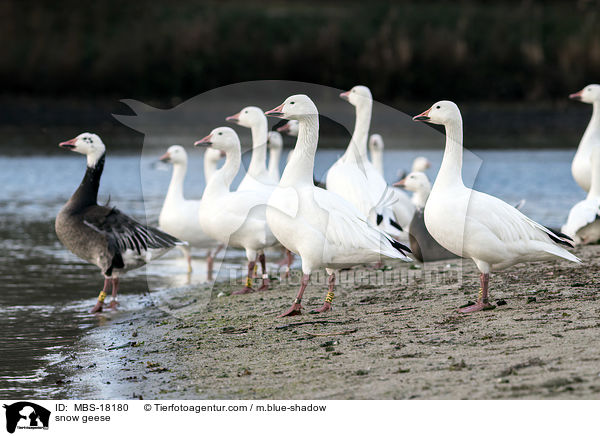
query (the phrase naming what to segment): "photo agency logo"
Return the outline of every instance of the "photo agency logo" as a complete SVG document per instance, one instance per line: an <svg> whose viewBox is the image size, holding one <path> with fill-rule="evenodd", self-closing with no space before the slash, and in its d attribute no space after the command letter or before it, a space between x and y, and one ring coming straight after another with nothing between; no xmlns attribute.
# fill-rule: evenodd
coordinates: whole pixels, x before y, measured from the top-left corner
<svg viewBox="0 0 600 436"><path fill-rule="evenodd" d="M10 405L4 405L6 418L6 429L8 433L14 433L16 429L25 430L48 429L51 412L45 408L34 403L22 401L24 402L17 402Z"/></svg>

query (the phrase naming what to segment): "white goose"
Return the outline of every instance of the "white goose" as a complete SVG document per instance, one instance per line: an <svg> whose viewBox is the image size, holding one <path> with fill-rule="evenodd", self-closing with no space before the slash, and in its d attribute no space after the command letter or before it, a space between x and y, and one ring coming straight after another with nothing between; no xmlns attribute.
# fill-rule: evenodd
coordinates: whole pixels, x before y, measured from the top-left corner
<svg viewBox="0 0 600 436"><path fill-rule="evenodd" d="M582 90L569 96L572 99L588 103L593 105L593 110L591 119L580 142L576 153L572 162L572 175L581 188L588 192L591 185L591 155L592 151L595 146L600 146L600 85L596 84L592 84L587 86Z"/></svg>
<svg viewBox="0 0 600 436"><path fill-rule="evenodd" d="M184 181L187 170L188 155L181 145L173 145L160 157L161 161L171 163L174 167L169 187L159 217L159 228L181 240L186 241L189 245L180 247L186 258L188 265L188 273L192 272L191 257L191 246L201 248L208 248L207 259L207 268L208 280L212 280L213 260L216 253L212 253L212 247L216 241L203 232L198 221L198 212L201 200L187 200L184 195ZM216 169L218 162L223 156L221 152L217 150L207 149L204 155L204 175L206 184Z"/></svg>
<svg viewBox="0 0 600 436"><path fill-rule="evenodd" d="M400 191L391 189L387 184L382 176L367 158L367 142L372 110L372 97L368 88L363 86L355 86L349 91L340 94L340 97L350 102L356 109L356 117L355 128L349 145L343 156L329 169L326 179L326 187L344 198L351 203L373 223L381 224L383 229L392 232L395 236L406 239L408 234L399 228L407 228L414 212L414 208L407 195Z"/></svg>
<svg viewBox="0 0 600 436"><path fill-rule="evenodd" d="M409 252L408 248L397 242L367 221L362 213L350 203L333 192L316 187L313 181L314 162L318 139L319 122L317 108L307 95L295 95L287 98L280 106L267 112L267 115L299 121L299 131L297 143L291 158L283 173L279 184L270 197L267 212L267 222L276 237L286 248L301 256L303 273L300 289L292 307L280 316L300 315L302 309L301 300L311 274L315 269L325 267L329 276L329 288L324 305L315 312L325 312L331 308L335 283L335 273L338 269L368 262L377 262L383 256L410 261L405 253Z"/></svg>
<svg viewBox="0 0 600 436"><path fill-rule="evenodd" d="M268 193L272 192L276 182L273 182L266 165L266 151L268 128L267 118L259 107L249 106L244 108L235 115L227 117L226 120L247 128L251 128L252 140L252 151L251 160L246 173L237 189L239 191L264 191Z"/></svg>
<svg viewBox="0 0 600 436"><path fill-rule="evenodd" d="M275 131L268 132L267 145L269 149L269 155L268 172L273 183L277 184L280 179L280 168L279 168L283 146L283 141L282 137L280 133Z"/></svg>
<svg viewBox="0 0 600 436"><path fill-rule="evenodd" d="M379 173L384 177L383 158L384 147L384 143L381 135L377 134L372 134L369 138L369 150L372 164Z"/></svg>
<svg viewBox="0 0 600 436"><path fill-rule="evenodd" d="M262 268L262 285L258 291L267 290L269 285L264 249L273 245L276 241L266 222L265 212L268 195L263 191L230 191L230 186L240 168L241 158L240 141L234 130L228 127L220 127L215 129L207 136L195 142L194 146L207 146L225 152L226 156L225 164L213 174L204 191L198 214L202 230L208 235L228 246L244 249L248 260L248 275L245 287L232 294L242 294L253 292L252 281L257 254Z"/></svg>
<svg viewBox="0 0 600 436"><path fill-rule="evenodd" d="M415 206L415 212L408 228L410 248L415 258L421 262L441 260L454 258L456 256L441 246L431 235L426 228L424 220L424 209L431 190L431 184L427 176L424 172L411 172L405 178L394 184L407 190L413 192L412 201Z"/></svg>
<svg viewBox="0 0 600 436"><path fill-rule="evenodd" d="M277 129L278 132L286 134L293 137L297 137L298 136L299 124L296 120L289 120L288 122L278 128Z"/></svg>
<svg viewBox="0 0 600 436"><path fill-rule="evenodd" d="M591 183L591 187L586 198L573 206L569 213L567 221L563 226L561 231L572 238L578 244L585 244L594 243L600 240L600 144L595 146L591 156L592 166Z"/></svg>
<svg viewBox="0 0 600 436"><path fill-rule="evenodd" d="M513 207L495 197L467 188L462 181L462 154L463 150L462 119L460 111L455 103L448 101L440 101L421 114L412 118L416 121L423 121L446 126L446 143L442 164L425 207L425 223L428 230L438 243L451 252L459 256L472 259L480 271L481 291L476 304L459 309L463 314L493 307L488 300L489 271L502 269L518 263L553 259L557 257L576 262L580 262L578 258L557 244L572 247L572 241L564 235L555 233L530 219Z"/></svg>

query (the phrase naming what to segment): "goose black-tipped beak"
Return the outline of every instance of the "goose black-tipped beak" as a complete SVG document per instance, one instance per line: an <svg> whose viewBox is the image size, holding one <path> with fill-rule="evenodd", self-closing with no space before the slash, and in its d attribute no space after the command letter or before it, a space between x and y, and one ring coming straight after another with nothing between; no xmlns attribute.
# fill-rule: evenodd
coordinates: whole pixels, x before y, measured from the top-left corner
<svg viewBox="0 0 600 436"><path fill-rule="evenodd" d="M421 121L425 122L430 121L429 113L431 109L428 109L422 113L414 117L413 116L413 121Z"/></svg>
<svg viewBox="0 0 600 436"><path fill-rule="evenodd" d="M231 116L226 117L226 121L232 122L233 123L238 124L239 122L240 113L238 111L238 113Z"/></svg>
<svg viewBox="0 0 600 436"><path fill-rule="evenodd" d="M279 118L283 118L284 115L282 111L283 111L283 107L284 105L282 102L282 104L275 108L265 112L264 114L267 116L277 117Z"/></svg>
<svg viewBox="0 0 600 436"><path fill-rule="evenodd" d="M349 101L349 96L351 91L345 91L347 92L340 93L339 96L341 98L344 100Z"/></svg>
<svg viewBox="0 0 600 436"><path fill-rule="evenodd" d="M403 188L405 187L406 179L407 178L404 178L393 184L394 187L399 187Z"/></svg>
<svg viewBox="0 0 600 436"><path fill-rule="evenodd" d="M170 156L169 152L164 153L159 159L160 161L165 162L169 162L170 160Z"/></svg>
<svg viewBox="0 0 600 436"><path fill-rule="evenodd" d="M208 147L212 145L211 138L212 138L212 134L210 134L205 137L195 142L194 141L194 146L198 147L200 146L204 146Z"/></svg>
<svg viewBox="0 0 600 436"><path fill-rule="evenodd" d="M77 138L70 139L72 140L61 142L59 143L59 147L69 149L73 149L75 148L75 144L77 140Z"/></svg>
<svg viewBox="0 0 600 436"><path fill-rule="evenodd" d="M569 98L573 100L581 100L582 94L583 91L578 91L580 92L574 93L569 95Z"/></svg>

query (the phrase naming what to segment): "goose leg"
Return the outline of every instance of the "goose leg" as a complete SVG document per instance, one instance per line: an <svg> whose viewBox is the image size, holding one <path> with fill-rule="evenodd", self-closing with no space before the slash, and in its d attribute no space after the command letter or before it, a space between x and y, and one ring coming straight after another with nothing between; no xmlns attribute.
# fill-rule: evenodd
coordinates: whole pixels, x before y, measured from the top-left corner
<svg viewBox="0 0 600 436"><path fill-rule="evenodd" d="M292 264L294 259L294 255L290 250L286 250L286 261L287 259L286 267L286 271L284 275L285 278L288 278L290 273L291 265Z"/></svg>
<svg viewBox="0 0 600 436"><path fill-rule="evenodd" d="M269 289L269 285L270 283L268 275L266 268L266 260L265 255L266 254L262 253L259 256L259 260L261 265L262 277L262 286L257 290L260 291L265 291Z"/></svg>
<svg viewBox="0 0 600 436"><path fill-rule="evenodd" d="M335 280L336 280L335 273L329 274L328 283L329 287L328 288L328 292L325 299L323 306L321 308L311 311L312 314L318 313L322 313L331 310L331 304L334 298Z"/></svg>
<svg viewBox="0 0 600 436"><path fill-rule="evenodd" d="M105 278L104 284L103 288L98 297L98 299L95 305L90 311L90 313L95 313L100 312L104 309L103 308L104 301L106 297L109 285L109 284L111 280L110 278Z"/></svg>
<svg viewBox="0 0 600 436"><path fill-rule="evenodd" d="M248 262L248 273L246 281L246 285L240 290L235 291L231 294L233 295L239 295L254 292L254 290L252 287L252 279L256 262L253 260Z"/></svg>
<svg viewBox="0 0 600 436"><path fill-rule="evenodd" d="M220 244L215 250L214 252L211 250L208 251L207 262L207 280L212 282L213 278L213 271L214 259L221 250L223 249L224 245Z"/></svg>
<svg viewBox="0 0 600 436"><path fill-rule="evenodd" d="M119 279L120 278L116 277L112 279L112 292L111 301L109 305L110 309L116 309L117 305L118 305L117 296L118 291L119 287Z"/></svg>
<svg viewBox="0 0 600 436"><path fill-rule="evenodd" d="M295 300L290 309L278 316L281 317L301 315L302 305L301 307L301 302L303 294L309 282L310 274L303 274L301 281L301 285L299 291Z"/></svg>
<svg viewBox="0 0 600 436"><path fill-rule="evenodd" d="M489 277L489 273L480 273L480 286L481 284L480 293L477 302L473 305L468 306L459 308L458 311L460 313L470 313L482 310L490 310L496 308L489 303L488 293Z"/></svg>

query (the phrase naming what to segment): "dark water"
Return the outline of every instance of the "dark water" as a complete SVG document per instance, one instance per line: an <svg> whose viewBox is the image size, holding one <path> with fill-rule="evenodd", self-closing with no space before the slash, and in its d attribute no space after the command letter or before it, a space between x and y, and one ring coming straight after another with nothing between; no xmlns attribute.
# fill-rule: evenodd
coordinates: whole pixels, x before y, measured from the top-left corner
<svg viewBox="0 0 600 436"><path fill-rule="evenodd" d="M64 377L60 363L76 352L74 345L87 330L111 320L109 315L92 316L87 313L102 285L102 278L97 268L82 262L63 248L56 238L53 227L55 215L77 186L84 171L85 158L65 151L65 155L53 157L0 157L0 328L4 333L0 346L0 398L22 398L26 397L63 398L66 394L60 381ZM523 212L546 225L558 226L563 222L570 207L584 195L571 178L570 164L574 151L542 151L523 150L519 151L485 151L465 154L465 182L474 181L476 187L514 203L523 198L528 199ZM145 150L143 156L108 156L101 186L100 199L105 201L111 195L111 202L127 213L140 218L147 215L150 223L157 218L171 173L152 165L164 150ZM147 304L148 274L151 289L166 291L187 284L187 277L183 261L176 252L148 268L129 273L122 279L121 312L140 310ZM394 181L397 170L410 167L411 160L418 155L426 155L434 164L429 176L435 175L441 159L441 151L387 151L386 156L386 179ZM203 188L201 152L191 150L186 188L189 197L199 197ZM320 179L340 151L323 150L317 158L316 174ZM191 286L205 280L202 260L196 260Z"/></svg>

